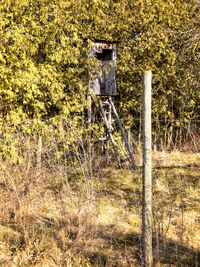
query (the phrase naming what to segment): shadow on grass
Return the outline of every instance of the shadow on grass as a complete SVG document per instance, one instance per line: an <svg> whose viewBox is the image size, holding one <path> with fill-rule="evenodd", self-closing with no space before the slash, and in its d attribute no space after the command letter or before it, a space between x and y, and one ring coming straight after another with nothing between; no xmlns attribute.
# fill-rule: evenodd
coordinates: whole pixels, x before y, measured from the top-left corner
<svg viewBox="0 0 200 267"><path fill-rule="evenodd" d="M124 233L117 230L115 225L99 225L91 226L90 231L83 231L80 236L78 228L74 227L73 230L70 229L67 221L59 221L59 223L54 225L49 226L53 231L53 235L58 245L63 251L72 247L77 250L77 253L82 253L84 257L88 258L92 266L142 266L141 240L141 235L133 232L129 233ZM190 248L179 243L162 237L157 238L153 235L153 250L154 264L159 264L159 266L187 266L196 267L200 265L200 251ZM60 239L55 230L58 229L58 224L59 224L60 229L66 229L69 241L65 243L65 241Z"/></svg>
<svg viewBox="0 0 200 267"><path fill-rule="evenodd" d="M164 166L160 165L162 166L153 166L153 169L157 170L168 169L166 170L181 169L186 169L195 168L199 169L200 167L198 164L189 164L185 165L178 165Z"/></svg>
<svg viewBox="0 0 200 267"><path fill-rule="evenodd" d="M39 239L49 235L53 238L59 249L61 254L65 255L68 250L73 250L75 254L81 255L90 262L91 266L114 266L118 267L127 266L142 266L141 241L141 237L138 233L132 232L126 233L119 231L116 225L110 224L112 225L90 225L90 228L85 227L80 231L81 226L78 224L76 219L71 223L67 220L53 220L43 216L35 218L31 215L30 220L35 232L37 232L37 238ZM200 263L200 251L192 249L166 238L158 237L160 238L153 237L153 250L154 264L160 264L157 266L186 266L197 267ZM23 237L23 232L21 228L13 223L11 224L1 223L0 225L21 233L20 243L20 247L22 250L26 250L26 244L21 244L25 241ZM35 239L30 239L28 244L33 243L32 248L34 246ZM30 224L28 231L33 231ZM17 249L14 249L14 244L12 244L14 254ZM65 233L65 235L60 236L61 231ZM40 224L37 223L39 218Z"/></svg>
<svg viewBox="0 0 200 267"><path fill-rule="evenodd" d="M172 264L176 264L176 266L199 266L200 262L200 252L189 248L185 246L183 246L176 242L174 242L165 238L159 238L153 237L153 250L154 264L158 263L165 266L171 266ZM120 253L125 256L124 259L127 263L123 266L136 266L132 264L137 264L138 266L142 266L141 240L141 236L135 233L124 234L116 231L111 235L105 232L105 230L100 230L99 235L105 240L110 241L110 245L112 246L113 250L113 256L116 254L119 258ZM121 263L117 264L117 258L113 260L114 266L120 266ZM109 262L109 257L107 254L107 258Z"/></svg>

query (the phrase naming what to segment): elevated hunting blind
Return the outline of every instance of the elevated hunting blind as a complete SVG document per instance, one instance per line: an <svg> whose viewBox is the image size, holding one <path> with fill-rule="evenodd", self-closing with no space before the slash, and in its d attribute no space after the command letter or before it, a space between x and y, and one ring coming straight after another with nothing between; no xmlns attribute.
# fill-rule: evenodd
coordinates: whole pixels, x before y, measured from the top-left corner
<svg viewBox="0 0 200 267"><path fill-rule="evenodd" d="M105 125L107 132L107 137L99 140L105 142L109 146L108 142L111 141L115 155L117 159L119 167L122 167L120 158L115 143L114 138L112 134L113 129L112 124L112 118L111 113L114 113L121 132L132 163L132 164L135 169L136 164L128 143L128 141L124 131L112 99L112 97L117 95L116 88L116 77L115 73L116 59L116 42L112 42L97 40L91 43L89 52L89 56L97 59L97 65L94 70L91 66L89 69L90 75L90 80L89 85L93 92L97 96L96 101L91 94L89 95L90 103L88 110L88 120L89 124L95 122L95 118L98 117L99 111Z"/></svg>
<svg viewBox="0 0 200 267"><path fill-rule="evenodd" d="M112 96L116 95L116 85L115 76L116 54L116 43L112 42L104 41L97 41L99 40L95 41L91 44L90 56L92 57L96 57L99 61L99 66L97 76L91 81L90 82L90 87L93 91L95 95L102 96Z"/></svg>

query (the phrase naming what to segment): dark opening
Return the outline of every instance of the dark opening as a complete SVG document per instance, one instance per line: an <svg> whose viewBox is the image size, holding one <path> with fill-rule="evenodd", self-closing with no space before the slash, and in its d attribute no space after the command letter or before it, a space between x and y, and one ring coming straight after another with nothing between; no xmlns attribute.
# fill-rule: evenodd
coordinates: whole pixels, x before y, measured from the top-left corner
<svg viewBox="0 0 200 267"><path fill-rule="evenodd" d="M108 61L112 60L112 50L110 49L102 49L102 53L96 53L96 58L99 60L104 61Z"/></svg>

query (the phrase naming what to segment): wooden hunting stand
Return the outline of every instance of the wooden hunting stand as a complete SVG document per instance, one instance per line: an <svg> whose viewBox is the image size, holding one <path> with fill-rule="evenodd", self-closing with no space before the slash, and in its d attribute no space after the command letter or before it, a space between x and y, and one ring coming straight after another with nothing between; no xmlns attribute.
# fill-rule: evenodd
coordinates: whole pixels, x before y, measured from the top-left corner
<svg viewBox="0 0 200 267"><path fill-rule="evenodd" d="M93 78L91 79L89 84L97 100L90 94L90 106L88 110L88 122L90 123L94 121L94 116L93 112L94 108L99 109L102 118L105 124L107 131L107 138L104 140L110 140L112 144L118 163L119 167L122 168L121 161L114 140L112 133L112 112L114 113L120 129L133 166L133 168L136 168L136 164L132 153L129 146L127 138L124 131L118 115L113 102L111 99L117 95L116 88L115 70L116 62L116 42L110 42L101 40L97 40L91 43L91 47L89 53L90 57L96 57L99 62L98 71L97 73L90 69ZM96 73L96 75L93 74Z"/></svg>

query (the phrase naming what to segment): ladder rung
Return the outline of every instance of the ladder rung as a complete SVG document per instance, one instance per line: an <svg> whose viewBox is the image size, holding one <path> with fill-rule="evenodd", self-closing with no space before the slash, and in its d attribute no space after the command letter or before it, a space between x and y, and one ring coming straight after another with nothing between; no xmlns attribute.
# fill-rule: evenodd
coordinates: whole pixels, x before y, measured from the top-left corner
<svg viewBox="0 0 200 267"><path fill-rule="evenodd" d="M110 103L108 102L103 102L102 105L105 106L110 106Z"/></svg>

